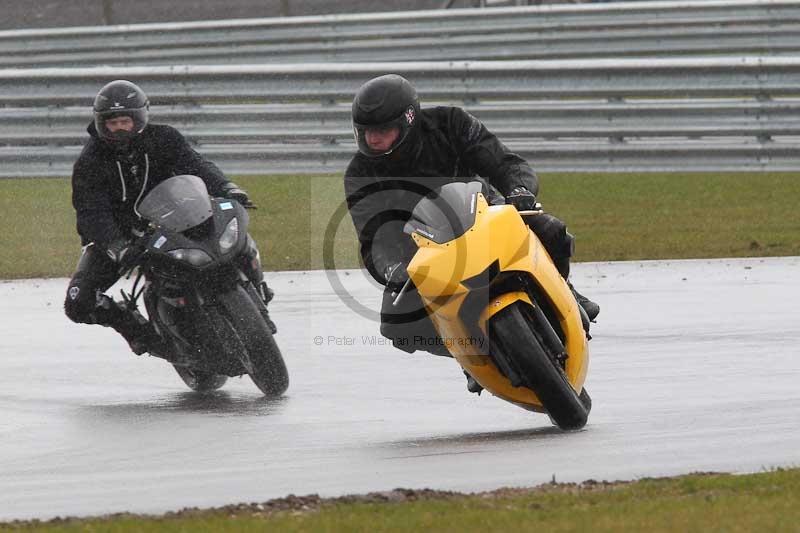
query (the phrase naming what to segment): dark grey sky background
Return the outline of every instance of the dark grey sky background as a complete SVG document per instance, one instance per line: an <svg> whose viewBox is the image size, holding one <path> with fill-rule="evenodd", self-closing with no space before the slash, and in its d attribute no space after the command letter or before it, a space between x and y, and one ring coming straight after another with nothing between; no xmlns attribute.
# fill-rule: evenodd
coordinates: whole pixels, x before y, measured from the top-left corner
<svg viewBox="0 0 800 533"><path fill-rule="evenodd" d="M2 3L2 16L0 20L0 29L34 28L178 21L282 16L287 4L289 16L340 13L379 12L437 8L443 6L444 0L384 0L378 1L356 0L140 0L36 0L32 1L18 0L7 0ZM472 0L455 0L454 7L469 7Z"/></svg>

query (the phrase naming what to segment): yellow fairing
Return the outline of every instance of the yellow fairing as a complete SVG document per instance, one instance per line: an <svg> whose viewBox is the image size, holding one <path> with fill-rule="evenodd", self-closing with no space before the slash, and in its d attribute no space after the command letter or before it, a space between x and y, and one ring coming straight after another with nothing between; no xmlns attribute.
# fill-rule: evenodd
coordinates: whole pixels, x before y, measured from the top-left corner
<svg viewBox="0 0 800 533"><path fill-rule="evenodd" d="M496 261L500 272L509 271L528 272L551 298L566 340L565 345L567 353L566 374L574 389L579 393L583 387L588 367L588 347L577 304L538 238L527 227L513 206L489 206L483 196L479 194L475 225L460 237L444 244L438 244L416 233L412 235L419 248L408 267L408 271L420 294L431 318L455 359L487 390L499 397L531 410L543 410L538 398L529 388L512 386L509 380L498 371L488 354L485 338L477 338L462 321L458 313L471 289L461 282L481 275ZM485 302L477 325L485 336L487 322L496 313L517 301L522 301L532 305L528 296L520 286L519 291L506 293Z"/></svg>

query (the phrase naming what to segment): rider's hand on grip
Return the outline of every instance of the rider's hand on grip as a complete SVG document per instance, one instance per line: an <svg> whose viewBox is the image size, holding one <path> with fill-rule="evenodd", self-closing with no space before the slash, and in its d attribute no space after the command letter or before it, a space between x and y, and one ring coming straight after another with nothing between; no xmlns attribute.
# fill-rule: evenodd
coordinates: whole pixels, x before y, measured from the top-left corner
<svg viewBox="0 0 800 533"><path fill-rule="evenodd" d="M401 262L397 262L386 267L384 273L384 277L386 281L386 287L395 292L399 292L403 287L410 277L406 269L406 265Z"/></svg>
<svg viewBox="0 0 800 533"><path fill-rule="evenodd" d="M122 263L131 250L131 242L124 238L118 238L111 242L106 247L106 254L112 261L118 264Z"/></svg>
<svg viewBox="0 0 800 533"><path fill-rule="evenodd" d="M234 183L230 182L224 186L223 193L223 197L234 200L247 209L256 209L256 206L251 201L247 192Z"/></svg>
<svg viewBox="0 0 800 533"><path fill-rule="evenodd" d="M515 187L505 198L507 204L512 205L519 211L537 210L537 204L535 195L525 187Z"/></svg>
<svg viewBox="0 0 800 533"><path fill-rule="evenodd" d="M138 262L142 255L146 250L147 241L149 237L146 235L132 240L120 239L111 243L107 249L107 253L111 259L117 263L119 272L124 273L133 268Z"/></svg>

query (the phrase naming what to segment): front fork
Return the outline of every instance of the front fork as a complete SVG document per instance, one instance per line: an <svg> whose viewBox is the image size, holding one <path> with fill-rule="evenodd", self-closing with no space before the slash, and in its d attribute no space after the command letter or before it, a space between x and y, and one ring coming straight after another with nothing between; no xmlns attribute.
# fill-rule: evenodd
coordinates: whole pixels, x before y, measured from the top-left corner
<svg viewBox="0 0 800 533"><path fill-rule="evenodd" d="M246 245L239 259L240 267L242 271L254 286L259 286L263 281L263 273L261 265L260 254L255 242L248 233Z"/></svg>
<svg viewBox="0 0 800 533"><path fill-rule="evenodd" d="M245 288L254 303L273 334L277 333L277 327L271 319L267 307L269 303L274 297L274 292L269 288L264 280L263 271L261 265L260 254L255 242L248 233L245 250L242 254L240 264L242 271L246 278Z"/></svg>
<svg viewBox="0 0 800 533"><path fill-rule="evenodd" d="M262 317L265 321L273 334L277 333L277 328L275 324L270 318L268 308L268 304L274 296L273 291L267 286L266 282L263 281L256 286L251 283L245 283L245 290L253 301Z"/></svg>

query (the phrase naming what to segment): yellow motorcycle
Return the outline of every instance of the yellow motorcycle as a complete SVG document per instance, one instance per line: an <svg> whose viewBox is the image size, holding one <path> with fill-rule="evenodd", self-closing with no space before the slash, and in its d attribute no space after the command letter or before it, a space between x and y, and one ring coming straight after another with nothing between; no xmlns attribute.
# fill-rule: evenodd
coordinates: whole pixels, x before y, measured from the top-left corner
<svg viewBox="0 0 800 533"><path fill-rule="evenodd" d="M548 414L554 424L563 429L579 429L586 424L592 401L584 387L588 366L588 321L583 319L577 302L540 241L524 222L522 216L535 216L541 211L519 212L511 205L489 205L478 182L448 184L420 200L404 228L418 248L407 270L444 344L466 373L493 395L529 410ZM409 284L396 296L398 301Z"/></svg>

